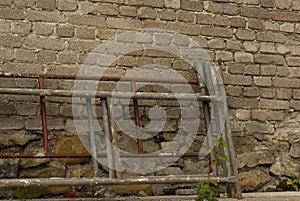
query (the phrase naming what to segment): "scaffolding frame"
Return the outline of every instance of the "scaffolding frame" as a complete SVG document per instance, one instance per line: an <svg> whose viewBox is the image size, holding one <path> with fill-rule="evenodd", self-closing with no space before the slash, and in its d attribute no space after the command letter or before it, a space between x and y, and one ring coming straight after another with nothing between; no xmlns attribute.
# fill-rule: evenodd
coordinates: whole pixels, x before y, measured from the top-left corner
<svg viewBox="0 0 300 201"><path fill-rule="evenodd" d="M117 165L115 159L116 155L119 157L180 157L184 156L195 157L205 157L205 154L199 156L199 152L151 154L144 154L140 130L140 121L138 109L138 99L168 100L175 100L179 98L185 100L189 100L193 97L202 102L206 129L209 125L210 114L214 111L210 111L209 103L213 100L217 100L217 96L208 94L208 89L204 86L204 92L195 94L179 93L176 97L170 93L135 92L137 82L167 83L176 84L186 83L186 81L170 79L157 79L138 78L134 77L126 78L114 76L102 76L99 81L123 81L130 82L133 93L119 92L99 91L92 93L85 91L60 90L44 89L44 83L45 79L82 80L99 80L99 77L93 77L70 75L33 74L27 73L6 73L0 72L0 77L15 78L29 78L38 80L38 89L21 88L0 88L0 94L27 95L40 96L40 105L44 152L36 154L14 153L0 153L0 158L87 158L92 158L94 169L94 178L30 178L0 179L0 188L32 186L44 186L42 187L57 186L112 185L129 184L161 184L166 183L170 184L181 183L193 183L210 179L222 183L227 183L228 197L241 198L241 193L238 182L237 175L237 168L235 162L236 157L232 140L228 117L226 120L226 132L224 136L228 144L228 148L224 148L224 152L229 160L225 163L223 168L227 174L219 177L217 173L208 178L207 175L181 175L159 176L143 176L131 178L124 178L117 172L111 169L109 171L109 178L100 178L98 174L98 163L97 158L107 158L109 162L112 166ZM66 97L78 96L86 99L86 106L89 128L89 134L91 146L91 153L52 153L49 147L47 121L46 103L45 96ZM113 143L116 137L113 133L114 127L114 123L111 117L111 103L110 99L113 95L118 98L133 98L134 119L137 127L136 132L138 147L138 154L131 154L117 153L111 147L107 147L109 154L97 153L95 146L95 133L93 125L91 97L100 98L102 110L102 118L104 122L104 135ZM193 85L200 85L200 79L195 80L188 80L187 83Z"/></svg>

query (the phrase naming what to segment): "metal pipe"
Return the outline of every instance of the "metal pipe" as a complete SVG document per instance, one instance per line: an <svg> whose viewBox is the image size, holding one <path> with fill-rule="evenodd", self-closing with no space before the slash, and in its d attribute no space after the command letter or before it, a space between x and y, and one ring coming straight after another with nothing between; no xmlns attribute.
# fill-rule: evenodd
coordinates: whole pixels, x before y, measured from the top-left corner
<svg viewBox="0 0 300 201"><path fill-rule="evenodd" d="M91 98L87 96L86 101L87 113L89 129L89 135L90 143L91 153L93 158L92 158L94 170L94 177L98 177L99 175L99 170L97 158L96 140L95 136L94 125L93 117L92 106Z"/></svg>
<svg viewBox="0 0 300 201"><path fill-rule="evenodd" d="M92 186L103 185L117 185L140 184L163 184L186 183L194 183L200 181L207 181L209 177L200 175L185 175L181 176L173 175L168 176L156 176L142 177L144 176L133 178L114 179L104 178L82 178L78 179L66 178L42 178L6 179L0 179L0 188L19 187L31 187L38 186L42 187L59 186L89 186L94 185ZM224 183L227 182L232 183L236 182L235 177L226 177L228 178L220 177L211 177L210 179L220 183Z"/></svg>
<svg viewBox="0 0 300 201"><path fill-rule="evenodd" d="M107 103L106 99L102 98L101 100L102 110L102 115L104 126L105 139L106 143L107 157L109 167L109 178L111 178L111 179L116 177L115 171L114 156L112 145L112 138L109 126L108 110Z"/></svg>
<svg viewBox="0 0 300 201"><path fill-rule="evenodd" d="M137 142L138 146L138 153L140 154L144 153L143 146L142 137L141 128L140 130L141 126L139 115L138 104L138 100L135 98L133 98L133 102L134 116L136 127ZM133 81L131 83L131 88L132 92L136 92L136 83L137 82Z"/></svg>
<svg viewBox="0 0 300 201"><path fill-rule="evenodd" d="M98 91L93 92L89 91L85 91L63 90L41 89L30 89L8 88L0 88L0 94L8 94L25 95L48 96L73 97L71 96L80 97L89 97L89 96L97 98L102 98L111 97L123 99L133 98L136 99L149 99L153 100L157 99L166 100L193 100L197 99L197 100L205 102L209 102L213 99L214 101L218 101L217 97L204 96L199 93L176 93L176 96L171 93L137 92L120 92Z"/></svg>
<svg viewBox="0 0 300 201"><path fill-rule="evenodd" d="M45 100L45 96L40 96L40 105L42 125L43 140L44 146L44 151L45 153L49 153L48 133L47 125L46 108ZM38 85L40 90L42 90L44 87L44 79L40 77L38 79Z"/></svg>

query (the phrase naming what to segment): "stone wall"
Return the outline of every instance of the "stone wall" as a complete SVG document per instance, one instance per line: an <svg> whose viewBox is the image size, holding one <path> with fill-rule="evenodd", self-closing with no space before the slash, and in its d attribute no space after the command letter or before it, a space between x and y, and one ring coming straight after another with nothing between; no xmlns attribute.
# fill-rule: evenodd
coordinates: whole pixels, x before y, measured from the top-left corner
<svg viewBox="0 0 300 201"><path fill-rule="evenodd" d="M196 41L207 51L214 62L219 61L224 72L224 81L227 94L234 141L239 161L238 165L243 191L262 191L280 189L284 180L291 173L300 174L300 142L300 114L300 1L294 0L122 0L0 0L0 71L9 72L67 74L75 74L89 53L102 42L124 31L142 28L164 28L184 34ZM41 144L41 125L39 117L38 97L6 95L0 95L0 128L3 139L0 143L1 152L38 152ZM10 178L19 177L54 177L91 176L92 172L88 159L74 159L1 160L1 176ZM67 98L48 98L47 107L51 149L60 152L71 150L75 152L85 152L84 147L71 146L78 141L72 121L71 100ZM116 62L117 67L107 74L121 76L131 67L154 63L169 66L179 71L186 79L194 78L190 67L179 58L161 53L149 52L136 52L125 56ZM0 87L24 87L33 88L37 87L37 81L1 78ZM169 110L170 123L162 138L166 141L172 140L169 134L177 130L176 119L179 113L174 108ZM72 89L73 81L63 81L51 80L46 82L46 88L63 89ZM188 161L168 169L173 173L185 173L196 167ZM141 115L147 122L147 113L152 103L146 102L140 106ZM154 140L149 142L148 151L158 150L161 145ZM103 169L103 176L108 173ZM169 107L177 105L168 103ZM7 171L8 163L11 168ZM122 147L126 149L126 142Z"/></svg>

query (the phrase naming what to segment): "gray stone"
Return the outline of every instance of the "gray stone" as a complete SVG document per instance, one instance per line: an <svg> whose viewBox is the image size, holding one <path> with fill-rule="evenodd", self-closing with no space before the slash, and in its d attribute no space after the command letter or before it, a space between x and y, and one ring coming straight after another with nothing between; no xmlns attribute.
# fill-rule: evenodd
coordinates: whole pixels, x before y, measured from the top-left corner
<svg viewBox="0 0 300 201"><path fill-rule="evenodd" d="M0 178L16 178L18 177L19 163L19 159L1 159L0 162Z"/></svg>

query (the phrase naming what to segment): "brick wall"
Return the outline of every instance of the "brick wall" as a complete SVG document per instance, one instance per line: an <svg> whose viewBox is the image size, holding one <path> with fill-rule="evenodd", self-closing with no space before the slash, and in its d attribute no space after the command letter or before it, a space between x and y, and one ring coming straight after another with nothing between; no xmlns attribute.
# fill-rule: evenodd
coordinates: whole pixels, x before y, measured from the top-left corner
<svg viewBox="0 0 300 201"><path fill-rule="evenodd" d="M0 70L6 72L21 72L63 74L75 74L89 53L102 42L124 31L142 28L160 28L169 29L189 36L207 50L212 60L220 62L224 71L224 81L227 94L235 146L238 155L240 175L243 191L262 190L273 190L281 187L287 175L300 172L299 113L300 105L300 1L294 0L126 0L0 0ZM41 126L39 120L38 98L1 95L0 126L1 134L7 139L0 145L4 152L37 151L36 144L40 143ZM59 150L69 142L75 141L71 110L70 99L62 98L49 98L47 106L49 117L50 141L52 149ZM51 161L47 159L29 163L22 160L7 161L15 166L10 173L4 173L0 175L20 176L68 176L76 174L85 175L90 167L87 161L74 161L85 164L81 166L71 161L72 168L68 168L64 165L65 161ZM150 52L144 54L137 52L118 59L116 66L122 66L109 73L115 75L123 75L128 68L154 62L171 67L179 71L187 78L191 78L190 67L178 58ZM1 78L0 87L36 87L37 83L31 80L7 79ZM45 84L49 88L71 89L73 82L49 81ZM146 113L149 103L145 103L142 111ZM187 166L176 169L181 172ZM45 168L40 168L40 164L46 164ZM16 135L23 136L21 141ZM171 131L177 130L171 126ZM85 172L78 173L83 168ZM53 170L50 175L48 169ZM155 147L151 141L151 146Z"/></svg>

